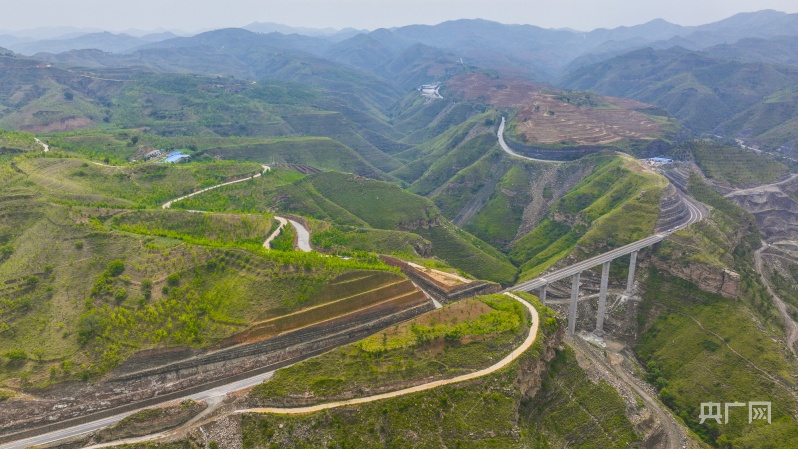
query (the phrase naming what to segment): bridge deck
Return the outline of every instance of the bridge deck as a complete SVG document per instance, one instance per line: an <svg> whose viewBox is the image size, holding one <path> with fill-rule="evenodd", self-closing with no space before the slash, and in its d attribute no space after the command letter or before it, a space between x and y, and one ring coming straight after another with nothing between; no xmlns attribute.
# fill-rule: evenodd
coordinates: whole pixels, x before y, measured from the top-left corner
<svg viewBox="0 0 798 449"><path fill-rule="evenodd" d="M664 240L669 234L667 233L659 233L651 236L583 261L570 266L516 285L507 290L526 291L531 291L537 289L553 282L567 278L604 263L647 247Z"/></svg>

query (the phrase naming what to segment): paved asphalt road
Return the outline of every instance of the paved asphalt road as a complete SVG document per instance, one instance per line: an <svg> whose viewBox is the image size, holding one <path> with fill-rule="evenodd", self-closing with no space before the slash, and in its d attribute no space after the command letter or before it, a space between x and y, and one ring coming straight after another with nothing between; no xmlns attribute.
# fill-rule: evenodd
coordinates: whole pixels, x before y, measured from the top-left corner
<svg viewBox="0 0 798 449"><path fill-rule="evenodd" d="M18 449L50 443L64 439L76 437L114 424L120 421L130 414L136 413L139 409L73 427L44 434L37 436L0 445L0 449ZM170 402L179 402L185 399L193 399L197 401L207 400L214 397L224 396L229 393L243 389L255 386L272 377L274 372L272 371L225 385L181 398Z"/></svg>
<svg viewBox="0 0 798 449"><path fill-rule="evenodd" d="M545 284L571 276L577 273L632 252L649 246L666 238L670 233L703 219L706 212L704 207L680 192L684 201L690 212L689 217L682 223L669 231L657 234L576 264L535 279L518 284L508 290L530 291L540 287ZM112 425L135 411L133 411L89 423L6 444L0 445L0 449L13 449L39 445L77 436ZM273 375L273 371L189 396L183 399L189 398L197 400L202 400L257 385ZM303 251L311 251L309 232L299 223L293 220L288 220L297 232L299 249ZM505 143L503 137L505 120L503 117L498 133L498 139L503 149L511 155L527 159L536 160L515 154ZM167 209L171 204L179 198L163 205ZM264 166L264 171L269 169Z"/></svg>
<svg viewBox="0 0 798 449"><path fill-rule="evenodd" d="M503 136L504 131L505 127L505 118L503 117L497 133L498 140L501 147L505 152L512 156L532 161L548 163L555 164L561 164L563 161L557 161L531 158L526 156L521 155L513 151L507 144Z"/></svg>
<svg viewBox="0 0 798 449"><path fill-rule="evenodd" d="M297 246L299 250L305 252L309 252L313 250L310 244L310 234L308 230L300 223L291 219L289 219L290 224L295 228L297 235Z"/></svg>

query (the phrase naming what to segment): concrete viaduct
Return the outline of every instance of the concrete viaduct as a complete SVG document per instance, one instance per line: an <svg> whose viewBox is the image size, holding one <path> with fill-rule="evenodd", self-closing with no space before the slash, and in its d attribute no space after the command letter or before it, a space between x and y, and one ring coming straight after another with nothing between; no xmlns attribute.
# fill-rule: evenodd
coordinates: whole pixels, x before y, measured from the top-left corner
<svg viewBox="0 0 798 449"><path fill-rule="evenodd" d="M599 336L603 335L603 328L606 311L606 302L610 265L612 261L627 254L631 255L626 292L631 293L633 287L638 251L661 241L667 237L670 233L658 233L651 236L583 261L534 279L517 284L506 290L525 291L529 292L539 289L541 301L546 302L547 286L551 283L570 277L572 278L571 298L568 316L568 334L575 334L580 281L581 273L602 264L602 272L599 297L599 305L595 333Z"/></svg>

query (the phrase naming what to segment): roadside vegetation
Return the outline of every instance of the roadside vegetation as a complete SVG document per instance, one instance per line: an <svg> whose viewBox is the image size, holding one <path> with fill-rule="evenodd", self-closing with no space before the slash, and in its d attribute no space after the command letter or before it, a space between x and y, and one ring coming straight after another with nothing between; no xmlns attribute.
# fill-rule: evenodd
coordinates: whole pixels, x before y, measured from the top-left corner
<svg viewBox="0 0 798 449"><path fill-rule="evenodd" d="M645 363L647 380L658 389L660 399L704 441L717 446L756 446L763 441L779 441L782 448L797 447L798 435L794 413L798 403L794 373L798 368L791 353L776 337L783 338L782 322L753 266L753 253L760 243L760 235L753 217L713 190L694 174L689 178L689 191L697 199L714 207L708 219L679 232L656 250L655 256L667 263L690 271L731 269L740 274L739 298L735 300L703 291L696 285L662 270L650 268L638 320L639 331L642 336L635 348L636 355ZM772 401L772 424L761 422L748 423L748 412L733 408L728 423L711 420L699 423L700 404L705 402L728 403L750 401Z"/></svg>
<svg viewBox="0 0 798 449"><path fill-rule="evenodd" d="M414 234L410 239L420 244L425 240L430 243L429 250L423 255L438 257L450 265L479 278L507 284L515 279L516 269L501 252L449 222L429 199L410 193L396 185L343 173L327 172L305 176L289 170L277 170L272 174L244 183L228 186L182 201L174 206L187 209L252 213L273 210L304 215L328 222L340 229L368 229L391 231ZM324 247L332 248L349 240L330 228L321 232L329 232L313 239L326 242ZM385 247L370 243L371 237L365 237L366 241L349 249L356 250L362 249L373 250Z"/></svg>
<svg viewBox="0 0 798 449"><path fill-rule="evenodd" d="M530 372L520 368L521 364L534 364L547 349L543 342L554 335L559 329L554 313L530 295L521 293L538 308L541 324L535 345L517 361L497 372L475 380L441 387L426 391L351 407L342 407L305 415L249 414L242 416L243 443L245 447L317 447L322 444L340 447L406 447L415 445L492 448L553 447L565 444L569 447L590 448L625 448L639 440L624 413L624 403L608 384L593 384L578 366L572 352L567 350L556 355L549 372L543 376L541 388L531 399L524 396L517 387ZM316 388L348 388L360 394L351 380L373 376L357 366L346 352L342 351L327 361L337 367L345 366L343 382L316 383ZM395 340L389 336L386 341L394 341L402 346L387 351L382 357L389 358L392 352L414 350L416 355L428 352L414 342L417 337ZM377 334L348 347L349 351L382 348L382 336ZM271 382L277 380L284 388L294 384L278 372L278 376L254 390L253 395L268 389ZM416 319L424 320L436 313L451 313L459 303ZM483 363L499 360L501 351L494 347L492 361L481 356ZM412 336L412 324L400 326L403 335ZM454 326L479 322L472 313L471 318ZM451 330L451 326L441 322L435 325ZM451 354L459 350L453 346L447 351ZM414 363L409 355L403 363ZM494 334L489 338L494 339L504 334ZM460 353L466 364L466 353Z"/></svg>
<svg viewBox="0 0 798 449"><path fill-rule="evenodd" d="M195 213L186 211L159 209L131 211L115 215L110 221L110 228L140 234L172 238L203 246L233 246L255 248L261 245L265 239L278 226L272 216L267 214L257 215L218 214Z"/></svg>
<svg viewBox="0 0 798 449"><path fill-rule="evenodd" d="M250 395L251 400L266 405L308 404L384 392L436 379L453 377L488 366L501 358L526 338L529 326L528 314L517 301L505 295L498 294L467 299L426 314L409 322L400 324L353 344L347 345L309 360L279 370L274 378L255 388Z"/></svg>

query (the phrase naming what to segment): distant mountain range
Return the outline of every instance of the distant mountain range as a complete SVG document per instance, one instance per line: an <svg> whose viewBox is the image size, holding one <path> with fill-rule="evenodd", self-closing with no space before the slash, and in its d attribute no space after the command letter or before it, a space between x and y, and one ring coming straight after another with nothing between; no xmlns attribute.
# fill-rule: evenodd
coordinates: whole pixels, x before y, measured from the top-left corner
<svg viewBox="0 0 798 449"><path fill-rule="evenodd" d="M569 71L634 50L646 47L665 49L677 46L692 50L704 50L715 46L732 44L743 39L772 39L798 35L798 15L769 10L738 14L727 19L701 26L681 26L659 19L635 26L593 30L588 32L559 29L546 29L531 25L507 25L479 19L450 21L435 25L416 25L370 31L301 28L272 23L251 23L242 29L260 34L281 34L280 43L274 35L270 44L292 50L300 50L321 56L329 49L341 61L375 61L374 57L367 54L386 50L393 56L415 44L421 44L456 54L470 64L495 67L549 81ZM21 54L54 53L85 49L97 49L112 53L129 53L145 48L206 45L220 30L197 34L193 43L185 39L174 41L176 35L170 32L161 32L142 35L96 32L77 34L61 28L60 37L51 36L40 40L31 40L30 33L0 35L0 45ZM331 48L340 43L341 48Z"/></svg>
<svg viewBox="0 0 798 449"><path fill-rule="evenodd" d="M687 27L657 20L630 27L584 31L545 29L530 25L507 25L479 19L457 20L434 25L415 25L374 31L294 28L272 23L253 23L243 28L220 29L182 38L169 32L138 36L103 32L56 39L2 45L18 53L33 54L32 59L67 68L100 69L133 69L139 71L227 76L254 81L273 79L311 84L357 98L367 109L378 105L383 112L390 103L423 83L443 81L460 72L479 70L497 77L516 77L548 83L560 88L594 91L606 95L627 97L662 107L693 131L740 137L764 147L795 151L798 135L793 130L798 124L798 96L793 93L798 85L798 58L798 15L768 10L737 15L711 24Z"/></svg>

